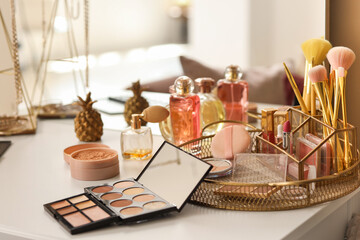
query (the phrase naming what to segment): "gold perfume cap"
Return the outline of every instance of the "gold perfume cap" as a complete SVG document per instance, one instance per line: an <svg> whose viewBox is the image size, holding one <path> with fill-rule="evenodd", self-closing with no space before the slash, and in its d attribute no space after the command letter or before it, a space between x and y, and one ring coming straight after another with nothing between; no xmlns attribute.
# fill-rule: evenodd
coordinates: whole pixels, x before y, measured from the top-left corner
<svg viewBox="0 0 360 240"><path fill-rule="evenodd" d="M175 80L174 85L175 90L176 94L181 95L185 95L192 92L194 88L194 84L191 78L190 78L186 76L183 76L179 77Z"/></svg>
<svg viewBox="0 0 360 240"><path fill-rule="evenodd" d="M143 115L144 114L132 114L132 116L131 125L132 129L140 129L141 127L141 119Z"/></svg>
<svg viewBox="0 0 360 240"><path fill-rule="evenodd" d="M195 84L200 87L200 92L203 93L210 93L212 88L212 87L215 83L214 79L206 77L202 78L198 78L195 80Z"/></svg>
<svg viewBox="0 0 360 240"><path fill-rule="evenodd" d="M226 79L231 81L235 81L239 80L242 76L242 73L240 67L236 65L232 65L228 66L225 70L225 77Z"/></svg>

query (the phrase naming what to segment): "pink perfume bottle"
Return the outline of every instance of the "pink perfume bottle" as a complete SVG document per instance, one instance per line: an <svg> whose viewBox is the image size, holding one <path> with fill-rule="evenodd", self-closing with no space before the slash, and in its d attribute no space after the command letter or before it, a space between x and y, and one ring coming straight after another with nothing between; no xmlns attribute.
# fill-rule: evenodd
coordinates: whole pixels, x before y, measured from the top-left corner
<svg viewBox="0 0 360 240"><path fill-rule="evenodd" d="M241 71L239 67L235 65L231 65L226 68L225 73L225 79L219 80L218 83L217 93L219 98L222 102L225 109L226 115L226 120L233 120L245 122L248 122L247 114L246 114L248 106L248 83L245 81L240 79L242 75Z"/></svg>
<svg viewBox="0 0 360 240"><path fill-rule="evenodd" d="M183 76L176 79L174 85L175 92L171 95L169 104L170 110L171 125L172 129L174 143L178 145L193 139L200 137L201 130L200 127L200 100L198 96L192 92L194 88L194 83L189 77Z"/></svg>

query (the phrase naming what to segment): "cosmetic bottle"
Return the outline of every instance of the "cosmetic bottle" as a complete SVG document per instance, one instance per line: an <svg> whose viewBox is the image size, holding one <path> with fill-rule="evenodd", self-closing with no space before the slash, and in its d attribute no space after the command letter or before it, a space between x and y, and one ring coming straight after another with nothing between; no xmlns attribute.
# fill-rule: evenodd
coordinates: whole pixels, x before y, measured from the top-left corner
<svg viewBox="0 0 360 240"><path fill-rule="evenodd" d="M263 138L271 143L275 144L274 124L274 114L276 110L277 109L270 108L266 108L268 109L263 109L261 112L261 125L263 132L262 136ZM265 153L273 153L273 147L268 144L264 144L263 151Z"/></svg>
<svg viewBox="0 0 360 240"><path fill-rule="evenodd" d="M132 114L131 127L126 129L121 132L121 138L120 142L122 155L124 159L137 160L145 160L149 159L152 155L153 140L152 135L151 129L149 127L141 126L141 120L148 122L154 123L158 123L165 120L169 115L169 111L165 108L161 106L151 106L143 110L142 114Z"/></svg>
<svg viewBox="0 0 360 240"><path fill-rule="evenodd" d="M200 99L200 125L202 130L206 125L211 123L225 119L225 111L222 103L217 96L211 93L212 87L216 82L211 78L199 78L195 80L195 84L199 86L199 91L198 95ZM215 124L205 129L202 135L212 135L214 134L223 127L222 124Z"/></svg>
<svg viewBox="0 0 360 240"><path fill-rule="evenodd" d="M152 154L153 141L152 134L150 127L141 126L141 114L132 114L131 126L124 130L121 134L121 149L122 155L124 160L146 160L150 158Z"/></svg>
<svg viewBox="0 0 360 240"><path fill-rule="evenodd" d="M175 93L170 96L170 100L169 104L170 110L171 123L173 138L175 145L178 145L193 139L200 137L200 101L199 96L193 93L194 85L193 81L189 77L183 76L176 79L174 85Z"/></svg>
<svg viewBox="0 0 360 240"><path fill-rule="evenodd" d="M247 114L246 114L248 106L248 83L245 81L240 79L242 75L239 67L235 65L231 65L226 68L225 73L225 79L219 80L217 87L217 93L219 98L222 102L225 109L226 115L226 120L233 120L245 122L248 122Z"/></svg>

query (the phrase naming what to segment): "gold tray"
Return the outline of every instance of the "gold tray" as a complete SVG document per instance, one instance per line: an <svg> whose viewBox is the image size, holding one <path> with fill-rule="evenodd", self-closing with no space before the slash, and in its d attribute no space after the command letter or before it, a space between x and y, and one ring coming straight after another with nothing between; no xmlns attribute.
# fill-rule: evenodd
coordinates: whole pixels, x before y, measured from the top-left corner
<svg viewBox="0 0 360 240"><path fill-rule="evenodd" d="M355 148L356 144L356 134L352 134L353 140L350 145L353 151L351 162L351 166L344 170L330 175L308 180L302 180L282 182L254 183L247 183L235 181L233 176L224 177L216 179L205 179L195 193L191 196L191 202L199 205L224 209L250 211L271 211L295 209L307 207L329 201L337 199L350 193L359 187L360 183L358 152ZM206 136L190 141L179 146L184 150L198 157L203 159L212 157L210 148L212 139L214 135L210 136ZM250 131L250 135L252 139L251 152L258 152L260 142L266 142L258 131ZM320 121L312 117L301 113L295 109L291 109L291 115L301 114L301 119L296 123L304 127L308 120ZM344 131L348 130L355 132L355 128L350 125L347 129L334 130L333 138L339 138L339 142L343 142ZM303 163L304 159L299 161L300 166ZM283 153L278 146L278 152ZM302 132L297 128L297 133Z"/></svg>

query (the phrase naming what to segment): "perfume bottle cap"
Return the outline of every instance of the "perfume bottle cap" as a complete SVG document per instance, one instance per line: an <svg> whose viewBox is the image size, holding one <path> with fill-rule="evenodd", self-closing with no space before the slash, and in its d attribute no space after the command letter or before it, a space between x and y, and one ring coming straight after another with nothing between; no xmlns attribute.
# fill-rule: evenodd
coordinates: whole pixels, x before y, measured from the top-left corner
<svg viewBox="0 0 360 240"><path fill-rule="evenodd" d="M143 115L144 114L132 114L132 116L131 125L132 129L140 129L141 127L141 119Z"/></svg>
<svg viewBox="0 0 360 240"><path fill-rule="evenodd" d="M236 65L232 65L228 66L225 70L225 77L226 79L231 81L235 81L239 80L242 76L242 73L240 67Z"/></svg>
<svg viewBox="0 0 360 240"><path fill-rule="evenodd" d="M195 81L196 85L200 87L200 92L203 93L210 93L212 88L212 87L215 83L214 79L206 77L202 78L197 78Z"/></svg>
<svg viewBox="0 0 360 240"><path fill-rule="evenodd" d="M179 77L175 80L174 85L175 90L176 94L183 95L185 95L192 92L194 88L194 84L191 78L190 78L186 76L183 76Z"/></svg>

